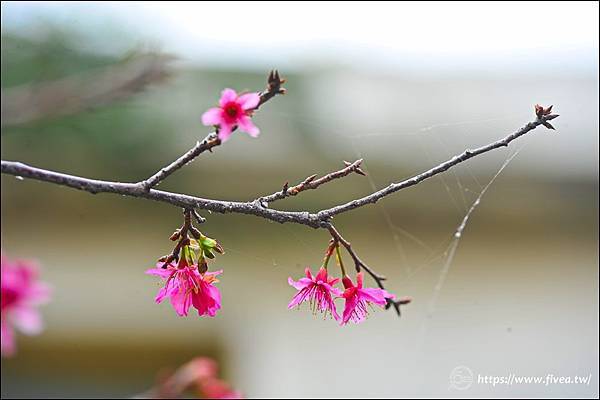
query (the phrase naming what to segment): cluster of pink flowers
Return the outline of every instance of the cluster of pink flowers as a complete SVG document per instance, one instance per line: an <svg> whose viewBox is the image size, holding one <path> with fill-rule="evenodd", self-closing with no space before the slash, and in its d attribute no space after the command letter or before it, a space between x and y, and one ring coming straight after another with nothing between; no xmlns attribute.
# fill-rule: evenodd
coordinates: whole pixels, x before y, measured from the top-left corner
<svg viewBox="0 0 600 400"><path fill-rule="evenodd" d="M38 281L38 271L34 262L21 260L10 260L2 253L1 260L1 351L3 356L13 355L16 350L13 327L14 326L24 333L30 335L41 333L43 325L37 306L47 302L50 296L50 290L47 285Z"/></svg>
<svg viewBox="0 0 600 400"><path fill-rule="evenodd" d="M157 276L165 280L165 284L158 292L155 298L156 303L160 303L168 297L178 316L187 316L191 307L195 308L200 316L214 317L221 306L221 295L219 290L215 285L218 281L217 276L221 274L222 270L209 272L207 259L215 259L215 253L224 254L224 248L214 239L207 237L194 227L191 221L191 213L187 210L184 225L178 229L170 236L170 240L178 242L171 254L161 257L155 267L146 271L146 274Z"/></svg>
<svg viewBox="0 0 600 400"><path fill-rule="evenodd" d="M219 103L219 107L211 108L202 115L202 121L204 125L213 125L218 127L218 137L223 143L228 139L236 127L253 137L257 137L261 131L253 124L251 117L252 112L258 105L260 101L260 97L258 93L248 93L239 95L232 89L227 88L223 90Z"/></svg>
<svg viewBox="0 0 600 400"><path fill-rule="evenodd" d="M287 307L291 309L306 301L310 303L313 311L318 311L331 316L343 326L351 321L355 323L361 323L368 314L368 304L374 304L383 308L387 303L388 299L393 300L395 296L382 289L376 288L363 288L363 272L357 273L355 286L349 276L345 275L342 279L343 291L334 286L340 279L328 277L327 269L321 267L317 275L313 276L309 268L305 270L306 276L295 281L288 277L288 283L298 291ZM341 298L345 300L345 305L341 318L336 309L334 298Z"/></svg>
<svg viewBox="0 0 600 400"><path fill-rule="evenodd" d="M158 276L166 280L165 286L160 289L155 299L156 303L161 303L165 297L169 297L172 305L176 312L179 316L187 316L191 306L197 309L199 315L214 317L216 313L221 307L221 298L219 290L214 284L218 282L216 276L222 273L222 271L209 272L200 273L197 264L189 264L184 257L177 264L160 262L153 268L146 271L147 274Z"/></svg>

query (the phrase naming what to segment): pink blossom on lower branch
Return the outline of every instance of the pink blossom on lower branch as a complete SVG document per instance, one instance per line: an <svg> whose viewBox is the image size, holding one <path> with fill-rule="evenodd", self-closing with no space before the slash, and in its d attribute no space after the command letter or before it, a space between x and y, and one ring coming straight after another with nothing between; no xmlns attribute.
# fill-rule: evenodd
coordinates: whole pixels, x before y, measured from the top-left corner
<svg viewBox="0 0 600 400"><path fill-rule="evenodd" d="M218 365L216 361L210 358L204 357L198 357L181 366L172 374L165 376L160 376L156 387L143 394L136 396L138 398L190 398L213 399L243 399L241 392L235 390L225 381L218 377Z"/></svg>
<svg viewBox="0 0 600 400"><path fill-rule="evenodd" d="M196 264L190 265L183 259L176 265L170 263L166 264L162 262L158 263L155 268L146 271L147 274L158 276L166 280L164 287L160 289L155 299L156 303L161 303L165 297L169 297L172 305L176 312L180 316L187 316L191 306L197 309L199 315L214 317L216 313L221 307L221 298L219 289L213 284L219 281L215 277L223 272L220 271L200 273Z"/></svg>
<svg viewBox="0 0 600 400"><path fill-rule="evenodd" d="M382 289L376 288L363 288L363 273L359 272L356 277L357 284L355 286L347 275L342 280L345 290L342 296L345 300L345 306L341 322L342 326L350 321L357 323L362 322L366 317L368 313L367 306L371 303L384 307L387 303L387 299L394 299L395 296Z"/></svg>
<svg viewBox="0 0 600 400"><path fill-rule="evenodd" d="M214 378L210 378L198 382L197 386L199 391L203 398L210 399L243 399L241 392L233 390L228 383L220 379Z"/></svg>
<svg viewBox="0 0 600 400"><path fill-rule="evenodd" d="M213 125L218 126L218 137L223 143L229 138L233 130L237 126L241 130L253 137L258 136L259 130L253 123L251 117L251 113L258 105L260 101L260 97L258 93L248 93L239 95L232 89L226 88L222 93L219 103L219 107L211 108L202 115L202 121L204 125Z"/></svg>
<svg viewBox="0 0 600 400"><path fill-rule="evenodd" d="M213 399L243 399L241 392L235 390L225 381L218 377L218 366L215 360L205 357L198 357L182 367L176 374L180 383L190 382L190 384L179 386L194 386L197 393L200 398Z"/></svg>
<svg viewBox="0 0 600 400"><path fill-rule="evenodd" d="M298 292L292 299L288 306L289 309L299 305L306 300L308 300L314 312L319 311L326 315L330 313L337 322L341 319L338 314L333 300L333 296L340 296L343 292L333 286L340 280L337 278L329 278L326 268L321 268L315 278L311 272L310 268L306 268L305 273L307 277L301 278L297 281L293 281L291 277L288 279L288 283L295 288Z"/></svg>
<svg viewBox="0 0 600 400"><path fill-rule="evenodd" d="M47 302L50 296L50 290L47 285L38 281L38 271L36 265L30 261L18 260L11 261L2 253L1 260L1 351L3 356L13 355L16 349L14 338L13 325L25 334L32 335L40 333L43 325L37 306Z"/></svg>

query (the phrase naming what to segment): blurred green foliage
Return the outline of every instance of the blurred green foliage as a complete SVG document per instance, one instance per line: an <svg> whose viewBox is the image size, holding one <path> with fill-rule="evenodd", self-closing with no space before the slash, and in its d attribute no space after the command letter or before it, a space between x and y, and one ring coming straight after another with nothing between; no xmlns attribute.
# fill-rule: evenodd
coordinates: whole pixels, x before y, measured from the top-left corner
<svg viewBox="0 0 600 400"><path fill-rule="evenodd" d="M119 61L115 56L101 55L78 49L74 40L74 35L57 29L47 31L43 38L32 39L3 32L1 36L2 55L1 64L2 81L1 85L3 89L22 84L34 83L58 79L94 68L104 67Z"/></svg>
<svg viewBox="0 0 600 400"><path fill-rule="evenodd" d="M144 97L143 93L104 106L72 115L51 117L16 126L2 127L3 158L20 159L26 162L43 162L51 168L68 169L75 164L81 173L91 173L100 170L110 173L118 171L123 178L138 176L141 171L145 171L152 159L147 153L160 148L167 142L164 132L168 132L168 124L161 114L140 105ZM19 85L43 83L82 73L87 73L127 61L133 53L126 54L122 56L97 54L78 47L71 33L52 29L44 38L33 39L2 33L2 90Z"/></svg>

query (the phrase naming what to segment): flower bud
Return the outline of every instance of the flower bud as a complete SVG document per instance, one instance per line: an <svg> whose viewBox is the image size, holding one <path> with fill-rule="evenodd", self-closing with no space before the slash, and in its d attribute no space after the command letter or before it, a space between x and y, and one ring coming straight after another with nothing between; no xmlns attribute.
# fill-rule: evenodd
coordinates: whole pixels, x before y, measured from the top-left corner
<svg viewBox="0 0 600 400"><path fill-rule="evenodd" d="M180 229L176 229L170 237L169 239L172 241L175 241L179 239L180 237Z"/></svg>
<svg viewBox="0 0 600 400"><path fill-rule="evenodd" d="M354 286L351 279L350 279L347 275L342 278L343 287L347 289Z"/></svg>
<svg viewBox="0 0 600 400"><path fill-rule="evenodd" d="M208 265L206 261L203 259L198 265L198 272L202 274L206 273L208 269Z"/></svg>

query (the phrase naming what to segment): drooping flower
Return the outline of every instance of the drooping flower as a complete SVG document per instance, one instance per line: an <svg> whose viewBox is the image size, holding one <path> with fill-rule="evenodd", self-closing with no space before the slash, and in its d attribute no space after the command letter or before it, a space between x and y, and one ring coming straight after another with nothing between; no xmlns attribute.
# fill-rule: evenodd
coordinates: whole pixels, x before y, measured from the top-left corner
<svg viewBox="0 0 600 400"><path fill-rule="evenodd" d="M342 326L350 321L357 323L362 322L366 317L368 313L367 306L372 303L382 307L386 305L388 299L394 299L395 296L382 289L376 288L363 288L363 273L359 272L356 278L357 284L355 286L349 277L345 276L342 280L345 290L342 295L345 300L345 306L341 322Z"/></svg>
<svg viewBox="0 0 600 400"><path fill-rule="evenodd" d="M297 281L293 281L291 277L288 279L288 283L299 291L292 299L288 306L289 309L299 305L306 300L308 300L314 312L319 311L325 314L331 314L336 321L340 321L340 317L337 311L333 300L333 296L340 296L343 292L333 286L340 280L337 278L328 277L327 270L321 267L317 275L313 276L309 267L305 269L306 277L301 278Z"/></svg>
<svg viewBox="0 0 600 400"><path fill-rule="evenodd" d="M37 266L30 261L18 260L11 261L3 254L1 260L1 352L3 356L13 355L16 350L14 336L13 325L25 334L34 335L41 332L43 325L37 306L47 302L50 296L50 288L45 284L38 281L38 273Z"/></svg>
<svg viewBox="0 0 600 400"><path fill-rule="evenodd" d="M219 107L211 108L202 115L202 121L204 125L215 125L219 127L218 134L219 139L224 142L229 138L235 126L253 137L257 137L259 133L259 129L254 125L250 116L252 110L256 108L260 101L260 97L258 93L248 93L239 95L232 89L226 88L222 93L219 103Z"/></svg>
<svg viewBox="0 0 600 400"><path fill-rule="evenodd" d="M219 281L215 277L223 272L221 271L199 273L197 264L189 265L183 257L176 266L171 263L167 264L161 262L157 263L156 267L145 272L148 274L158 276L166 280L165 286L160 289L155 299L156 303L161 303L165 297L169 297L172 305L176 312L180 316L187 316L191 306L197 309L199 315L213 317L221 307L221 298L219 289L213 284Z"/></svg>

